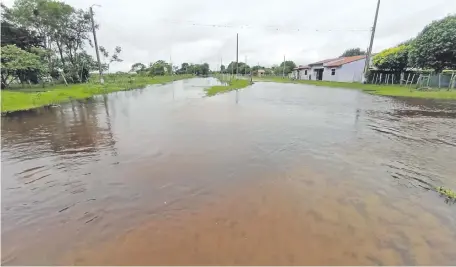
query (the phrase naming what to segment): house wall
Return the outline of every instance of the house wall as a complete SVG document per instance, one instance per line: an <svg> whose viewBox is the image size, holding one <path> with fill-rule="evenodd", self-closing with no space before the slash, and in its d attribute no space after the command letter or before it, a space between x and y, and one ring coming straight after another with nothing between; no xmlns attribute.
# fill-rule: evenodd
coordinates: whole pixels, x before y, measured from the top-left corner
<svg viewBox="0 0 456 267"><path fill-rule="evenodd" d="M309 78L310 73L310 69L300 69L299 72L299 79L302 80L308 80ZM307 70L307 74L305 74L306 72Z"/></svg>
<svg viewBox="0 0 456 267"><path fill-rule="evenodd" d="M298 79L299 71L297 70L293 70L291 74L290 76L289 74L290 78L294 79Z"/></svg>
<svg viewBox="0 0 456 267"><path fill-rule="evenodd" d="M325 67L323 74L323 80L327 81L348 82L361 82L362 78L365 61L365 59L360 59L360 60L352 62L345 64L340 67L336 68L335 67L336 71L335 75L331 75L332 68Z"/></svg>

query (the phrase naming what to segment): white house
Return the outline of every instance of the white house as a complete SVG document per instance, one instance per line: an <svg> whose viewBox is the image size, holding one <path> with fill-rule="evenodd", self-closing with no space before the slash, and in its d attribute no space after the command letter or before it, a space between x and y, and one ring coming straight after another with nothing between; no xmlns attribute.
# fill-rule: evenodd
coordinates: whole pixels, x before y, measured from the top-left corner
<svg viewBox="0 0 456 267"><path fill-rule="evenodd" d="M366 56L364 55L360 55L358 56L344 57L336 60L327 62L323 64L324 68L322 76L322 80L328 81L347 82L361 82L363 76L365 64Z"/></svg>
<svg viewBox="0 0 456 267"><path fill-rule="evenodd" d="M334 81L341 82L361 82L363 74L365 61L365 55L356 56L346 57L327 59L312 63L307 66L299 66L296 70L296 74L299 79L312 80Z"/></svg>

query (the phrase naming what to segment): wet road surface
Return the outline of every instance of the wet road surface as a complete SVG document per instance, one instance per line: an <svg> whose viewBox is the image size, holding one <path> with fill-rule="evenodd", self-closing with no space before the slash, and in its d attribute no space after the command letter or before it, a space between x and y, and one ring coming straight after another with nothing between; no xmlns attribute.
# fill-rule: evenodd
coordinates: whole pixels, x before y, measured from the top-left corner
<svg viewBox="0 0 456 267"><path fill-rule="evenodd" d="M288 84L257 83L248 88L209 98L204 97L203 89L217 82L212 79L192 79L137 90L114 93L56 107L2 117L2 264L25 265L43 264L124 265L182 264L301 265L335 264L340 265L411 265L418 264L439 265L456 264L456 207L428 188L443 185L456 190L456 102L379 97L352 90Z"/></svg>

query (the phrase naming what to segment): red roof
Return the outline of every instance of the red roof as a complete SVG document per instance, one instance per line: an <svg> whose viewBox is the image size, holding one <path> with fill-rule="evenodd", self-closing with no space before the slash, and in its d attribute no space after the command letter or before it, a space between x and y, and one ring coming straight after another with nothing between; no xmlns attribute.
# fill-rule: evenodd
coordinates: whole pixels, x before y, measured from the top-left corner
<svg viewBox="0 0 456 267"><path fill-rule="evenodd" d="M316 62L309 64L308 64L309 66L322 64L333 61L338 59L340 58L330 58L332 59L327 59Z"/></svg>
<svg viewBox="0 0 456 267"><path fill-rule="evenodd" d="M367 56L365 55L360 55L356 56L344 57L328 62L327 62L323 65L326 67L339 67L345 64L360 60L365 58Z"/></svg>

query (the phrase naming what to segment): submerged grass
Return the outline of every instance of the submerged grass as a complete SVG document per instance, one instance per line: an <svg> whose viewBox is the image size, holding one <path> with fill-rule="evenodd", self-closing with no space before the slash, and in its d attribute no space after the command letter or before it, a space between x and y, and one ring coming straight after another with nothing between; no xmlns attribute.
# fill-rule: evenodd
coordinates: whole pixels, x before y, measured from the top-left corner
<svg viewBox="0 0 456 267"><path fill-rule="evenodd" d="M234 90L239 89L246 87L250 85L250 81L249 80L239 79L234 79L230 81L227 81L227 85L221 85L213 86L207 89L206 91L206 95L209 96L213 96L217 94L223 93ZM223 79L222 82L224 82Z"/></svg>
<svg viewBox="0 0 456 267"><path fill-rule="evenodd" d="M59 85L43 88L36 87L20 89L1 90L1 113L23 110L26 110L49 105L53 105L77 99L85 99L96 95L145 87L150 84L162 84L181 79L190 78L190 75L177 75L175 76L158 76L154 77L140 76L131 77L122 76L116 77L112 76L105 80L103 86L99 83L91 82L84 84Z"/></svg>
<svg viewBox="0 0 456 267"><path fill-rule="evenodd" d="M326 81L304 80L291 80L287 78L277 77L256 77L255 80L260 81L285 83L306 84L320 86L343 88L356 89L364 91L371 94L387 96L416 97L415 98L443 99L456 99L456 90L449 90L449 91L445 88L439 90L423 91L408 88L395 85L378 85L370 84L354 83L336 82Z"/></svg>
<svg viewBox="0 0 456 267"><path fill-rule="evenodd" d="M444 196L449 200L456 201L456 192L450 189L446 188L442 186L436 188L437 192L438 192L443 196Z"/></svg>

